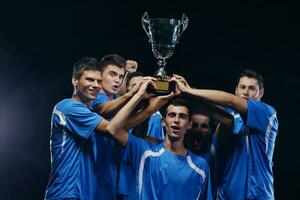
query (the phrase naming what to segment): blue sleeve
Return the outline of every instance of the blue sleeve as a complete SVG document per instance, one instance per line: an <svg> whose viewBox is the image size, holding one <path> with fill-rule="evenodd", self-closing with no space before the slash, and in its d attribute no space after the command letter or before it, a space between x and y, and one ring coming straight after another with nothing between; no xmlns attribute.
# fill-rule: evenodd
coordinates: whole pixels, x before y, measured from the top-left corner
<svg viewBox="0 0 300 200"><path fill-rule="evenodd" d="M126 146L123 150L124 150L122 155L123 161L126 161L130 163L133 167L136 170L139 165L139 163L142 156L145 151L150 148L151 144L142 139L136 137L131 134L129 134L128 137L128 142Z"/></svg>
<svg viewBox="0 0 300 200"><path fill-rule="evenodd" d="M226 112L230 113L233 117L234 121L233 122L232 132L235 136L236 135L240 133L244 133L243 132L244 123L242 118L240 114L231 109L227 107L222 107L224 108Z"/></svg>
<svg viewBox="0 0 300 200"><path fill-rule="evenodd" d="M148 125L147 135L155 138L160 142L162 142L164 139L164 130L161 122L162 118L159 112L156 112L151 116L149 120Z"/></svg>
<svg viewBox="0 0 300 200"><path fill-rule="evenodd" d="M249 100L247 103L248 104L247 121L247 126L254 129L258 130L261 132L266 132L269 126L270 128L275 126L275 129L278 125L278 123L275 109L268 105L260 101Z"/></svg>
<svg viewBox="0 0 300 200"><path fill-rule="evenodd" d="M109 101L109 99L107 95L103 92L100 92L95 100L93 100L91 104L91 108L93 108L108 101Z"/></svg>
<svg viewBox="0 0 300 200"><path fill-rule="evenodd" d="M94 130L101 121L103 118L89 110L84 104L76 103L74 103L62 109L64 111L62 112L58 109L55 108L54 113L57 117L54 118L54 123L58 123L61 125L70 132L86 139L90 137Z"/></svg>

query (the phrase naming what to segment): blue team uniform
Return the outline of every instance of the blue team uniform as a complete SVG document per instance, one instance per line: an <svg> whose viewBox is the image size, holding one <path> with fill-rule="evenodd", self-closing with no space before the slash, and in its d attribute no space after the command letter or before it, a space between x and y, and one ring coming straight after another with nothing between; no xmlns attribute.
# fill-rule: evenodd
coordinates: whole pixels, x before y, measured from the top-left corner
<svg viewBox="0 0 300 200"><path fill-rule="evenodd" d="M217 169L216 164L217 166L216 150L218 147L219 146L217 141L216 134L213 134L212 139L212 141L209 147L204 150L200 152L194 153L197 155L203 158L208 164L210 169L211 185L212 195L215 196L216 194L218 184L217 183Z"/></svg>
<svg viewBox="0 0 300 200"><path fill-rule="evenodd" d="M96 151L95 134L94 130L101 121L102 119L98 114L94 113L84 104L72 99L64 99L55 106L52 114L51 123L50 148L51 152L51 172L45 195L45 199L56 199L73 198L77 199L91 200L95 198L96 182L96 177L94 171L94 163L96 155Z"/></svg>
<svg viewBox="0 0 300 200"><path fill-rule="evenodd" d="M220 183L218 190L218 199L263 199L265 200L274 199L272 163L275 141L277 135L278 123L275 109L272 107L260 101L247 100L248 108L246 119L244 119L237 113L231 112L234 116L234 124L232 149L229 155L221 155L221 162L222 171Z"/></svg>
<svg viewBox="0 0 300 200"><path fill-rule="evenodd" d="M210 181L209 168L205 160L194 154L189 151L186 156L180 156L172 153L165 149L162 143L157 145L153 145L143 140L132 135L129 134L128 143L124 150L124 159L127 159L135 170L135 185L134 190L131 190L130 199L156 200L173 199L177 200L188 199L212 199Z"/></svg>
<svg viewBox="0 0 300 200"><path fill-rule="evenodd" d="M119 175L118 186L118 193L121 197L120 198L124 199L128 199L130 194L130 190L135 188L134 187L135 180L134 175L135 171L134 170L130 165L131 164L125 161L121 158ZM165 136L164 135L164 130L161 122L162 118L162 117L159 111L158 111L152 115L149 120L148 123L147 135L156 138L159 143L163 141ZM132 128L129 132L130 135L131 133Z"/></svg>
<svg viewBox="0 0 300 200"><path fill-rule="evenodd" d="M95 171L97 175L97 182L96 199L99 200L103 199L104 200L112 200L116 199L117 190L118 170L118 163L119 157L120 147L116 141L110 135L100 134L96 134L97 152L97 156L95 168ZM102 104L109 101L109 97L102 91L101 91L98 96L91 104L92 107L96 107L97 105ZM113 99L117 98L117 95L113 95Z"/></svg>

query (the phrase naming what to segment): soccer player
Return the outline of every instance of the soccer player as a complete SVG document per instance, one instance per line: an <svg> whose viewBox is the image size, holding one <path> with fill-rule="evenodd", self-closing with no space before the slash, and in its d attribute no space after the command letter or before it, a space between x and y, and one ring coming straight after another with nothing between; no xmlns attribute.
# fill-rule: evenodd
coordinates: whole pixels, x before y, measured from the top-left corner
<svg viewBox="0 0 300 200"><path fill-rule="evenodd" d="M65 99L56 104L53 110L51 121L50 150L51 152L51 172L45 195L45 199L95 199L96 179L94 172L94 164L96 153L95 136L95 132L105 131L108 122L100 116L90 110L90 104L97 96L100 90L100 69L95 58L84 58L76 63L73 68L72 83L74 87L74 92L72 98Z"/></svg>
<svg viewBox="0 0 300 200"><path fill-rule="evenodd" d="M92 102L92 106L93 110L102 116L106 117L107 119L111 119L121 106L125 104L132 96L126 95L119 97L118 94L121 84L123 80L125 70L124 69L126 62L124 58L116 54L105 55L99 62L99 64L101 71L101 90L99 94L96 99ZM119 145L115 141L110 135L97 135L96 139L97 145L97 157L96 162L95 171L97 175L97 184L96 199L99 200L103 199L104 200L109 199L113 200L116 199L117 190L118 168L120 149Z"/></svg>
<svg viewBox="0 0 300 200"><path fill-rule="evenodd" d="M84 58L76 63L73 67L72 83L74 90L72 98L65 99L56 104L53 110L51 121L50 150L51 152L51 171L45 195L45 199L95 199L96 186L95 161L97 157L97 149L95 137L98 133L106 134L106 128L109 122L97 114L91 111L91 101L95 99L99 93L100 89L101 75L101 70L95 58ZM164 99L160 98L153 98L149 106L137 115L127 118L126 123L129 128L133 127L150 116L154 112L164 103Z"/></svg>
<svg viewBox="0 0 300 200"><path fill-rule="evenodd" d="M183 99L177 99L168 104L164 116L163 123L166 128L166 137L163 143L155 145L129 134L127 129L124 124L126 119L146 93L146 87L144 93L140 90L116 115L112 120L110 124L107 128L108 132L125 148L125 156L135 170L136 185L132 195L130 195L130 199L149 199L153 200L176 199L212 199L211 194L209 168L205 160L194 154L184 147L183 141L186 130L191 126L190 119L191 111L188 104Z"/></svg>
<svg viewBox="0 0 300 200"><path fill-rule="evenodd" d="M164 130L161 121L162 121L162 117L159 111L157 111L149 118L139 124L135 127L129 130L129 133L153 143L158 143L163 141L165 137L164 134ZM132 189L134 189L135 180L134 176L135 172L128 162L122 160L122 155L121 157L119 174L118 185L118 198L121 200L129 199L130 191ZM127 91L131 90L140 82L146 77L140 72L134 72L130 74L129 73L126 84ZM144 107L146 106L147 102L141 104L141 107L135 109L138 113Z"/></svg>
<svg viewBox="0 0 300 200"><path fill-rule="evenodd" d="M223 172L220 176L221 178L218 189L218 199L274 199L272 160L275 145L275 141L278 131L278 123L275 109L271 106L261 101L264 93L263 80L261 75L251 70L244 70L238 78L235 95L227 93L222 91L197 89L191 88L183 77L176 75L172 78L177 84L182 93L190 94L212 103L231 108L234 119L234 128L231 137L230 151L222 156Z"/></svg>
<svg viewBox="0 0 300 200"><path fill-rule="evenodd" d="M137 91L139 89L140 83L135 85L130 91L121 96L118 95L119 90L121 85L123 81L126 63L124 58L116 54L110 54L103 57L99 62L101 73L101 90L99 94L96 99L91 102L92 109L100 115L107 118L107 119L111 119L120 109ZM102 200L100 199L106 200L108 199L113 200L117 198L117 184L120 158L120 147L113 138L109 135L102 134L104 135L96 135L97 147L97 154L96 165L95 170L97 174L97 189L96 200Z"/></svg>

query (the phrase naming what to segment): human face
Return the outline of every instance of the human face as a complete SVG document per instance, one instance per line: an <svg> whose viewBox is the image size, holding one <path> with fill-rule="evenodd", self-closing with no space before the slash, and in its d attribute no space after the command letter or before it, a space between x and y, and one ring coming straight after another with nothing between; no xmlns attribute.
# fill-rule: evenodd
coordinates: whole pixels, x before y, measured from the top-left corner
<svg viewBox="0 0 300 200"><path fill-rule="evenodd" d="M191 128L194 132L192 133L196 134L198 134L193 137L193 146L196 151L201 151L208 143L210 139L210 119L208 116L198 113L200 114L193 114L191 120L192 124L192 128Z"/></svg>
<svg viewBox="0 0 300 200"><path fill-rule="evenodd" d="M87 70L89 71L84 71L81 77L78 79L74 77L72 79L72 83L76 90L76 92L75 99L86 104L89 104L91 100L94 100L97 96L98 95L101 88L100 89L101 75L100 77L101 72L100 71L92 70Z"/></svg>
<svg viewBox="0 0 300 200"><path fill-rule="evenodd" d="M172 140L176 140L183 139L184 135L185 134L187 129L191 127L191 125L189 117L189 111L187 107L183 106L179 106L169 105L167 109L166 115L164 119L163 120L163 124L166 128L167 137Z"/></svg>
<svg viewBox="0 0 300 200"><path fill-rule="evenodd" d="M104 70L101 75L102 75L102 79L101 86L106 95L110 96L118 93L122 82L124 77L124 68L120 68L115 65L108 65Z"/></svg>
<svg viewBox="0 0 300 200"><path fill-rule="evenodd" d="M244 76L245 77L241 77L235 91L235 94L240 97L246 99L251 99L255 100L260 101L264 93L264 89L262 87L260 90L257 79Z"/></svg>
<svg viewBox="0 0 300 200"><path fill-rule="evenodd" d="M141 76L137 76L132 78L131 78L128 84L127 91L129 91L139 82L144 78Z"/></svg>

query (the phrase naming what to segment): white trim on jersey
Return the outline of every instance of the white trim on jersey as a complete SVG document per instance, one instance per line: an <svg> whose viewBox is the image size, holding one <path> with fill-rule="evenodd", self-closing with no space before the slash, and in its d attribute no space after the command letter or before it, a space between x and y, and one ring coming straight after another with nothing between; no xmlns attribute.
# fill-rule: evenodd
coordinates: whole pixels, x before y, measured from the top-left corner
<svg viewBox="0 0 300 200"><path fill-rule="evenodd" d="M236 113L232 112L231 114L233 114L234 119L242 118L240 117L242 116L238 113Z"/></svg>
<svg viewBox="0 0 300 200"><path fill-rule="evenodd" d="M142 186L143 180L143 174L144 166L146 158L151 157L149 156L155 157L159 157L165 150L166 149L162 148L158 151L160 152L154 152L150 150L145 151L142 156L139 168L138 186L139 196L139 200L141 197Z"/></svg>
<svg viewBox="0 0 300 200"><path fill-rule="evenodd" d="M65 130L63 130L63 138L61 146L61 150L62 148L61 155L64 151L64 148L66 141L67 134Z"/></svg>
<svg viewBox="0 0 300 200"><path fill-rule="evenodd" d="M57 107L55 106L53 111L53 115L56 114L59 118L60 121L58 122L63 126L65 126L67 122L66 123L66 119L64 113L63 113L55 108ZM64 151L64 146L66 142L67 132L66 134L65 130L63 130L63 138L61 146L61 153L65 152ZM50 142L50 152L51 150L51 140ZM52 127L52 123L53 123L52 121L51 125ZM52 163L52 159L51 157L51 161Z"/></svg>
<svg viewBox="0 0 300 200"><path fill-rule="evenodd" d="M188 163L190 167L194 170L202 177L203 181L204 182L205 182L206 176L205 172L196 166L193 162L190 156L188 154L187 159ZM200 190L197 196L197 199L199 199L201 192L201 190Z"/></svg>
<svg viewBox="0 0 300 200"><path fill-rule="evenodd" d="M210 151L213 156L217 155L216 154L216 149L213 143L212 145L211 143L210 147Z"/></svg>
<svg viewBox="0 0 300 200"><path fill-rule="evenodd" d="M269 141L268 143L269 139L271 130L273 123L276 118L276 113L275 113L269 118L269 122L266 130L265 136L265 140L266 146L265 152L269 160L273 159L271 157L271 155L268 155Z"/></svg>
<svg viewBox="0 0 300 200"><path fill-rule="evenodd" d="M189 155L186 157L188 162L189 166L193 169L200 175L201 175L201 176L203 180L203 182L205 181L206 177L206 176L205 172L196 166L193 162L190 156Z"/></svg>
<svg viewBox="0 0 300 200"><path fill-rule="evenodd" d="M57 111L56 106L53 111L53 113L57 115L59 117L60 121L59 123L64 126L66 125L66 119L64 114L58 110Z"/></svg>

